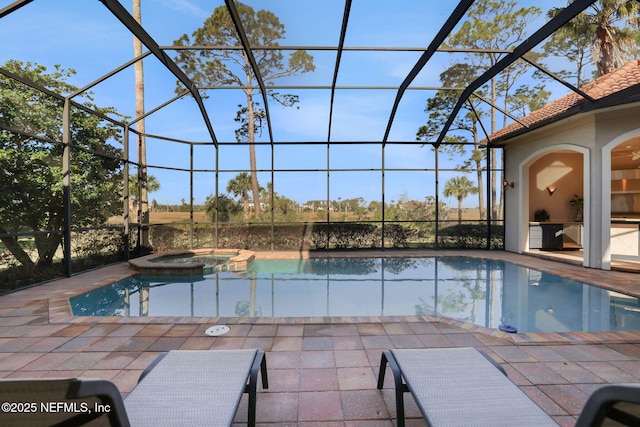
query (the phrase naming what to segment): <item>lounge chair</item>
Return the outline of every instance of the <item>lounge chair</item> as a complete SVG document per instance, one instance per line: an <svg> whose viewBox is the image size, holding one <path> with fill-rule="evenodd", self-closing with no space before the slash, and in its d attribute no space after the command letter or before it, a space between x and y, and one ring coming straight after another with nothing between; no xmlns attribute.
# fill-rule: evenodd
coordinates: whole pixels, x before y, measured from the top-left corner
<svg viewBox="0 0 640 427"><path fill-rule="evenodd" d="M503 368L484 353L472 348L386 350L382 355L377 387L383 389L386 365L390 367L394 376L397 419L397 427L404 427L405 422L403 394L409 391L429 426L530 426L534 427L557 426L556 422L539 407L507 377ZM603 386L589 398L576 425L580 427L592 426L606 417L635 426L640 425L640 419L631 414L627 408L617 405L621 401L640 403L640 385Z"/></svg>
<svg viewBox="0 0 640 427"><path fill-rule="evenodd" d="M93 421L90 425L131 426L222 426L226 427L232 424L243 393L248 393L248 409L247 422L249 426L256 426L256 396L258 371L261 371L262 387L268 388L265 353L257 350L216 350L212 351L171 351L160 356L143 372L137 385L124 401L115 385L108 380L74 379L55 380L45 379L21 380L0 380L0 394L2 401L14 406L15 412L0 411L0 425L35 426L76 426ZM25 401L36 405L25 412ZM45 405L55 403L50 412Z"/></svg>
<svg viewBox="0 0 640 427"><path fill-rule="evenodd" d="M576 423L576 427L585 427L600 426L605 424L609 420L619 423L614 425L640 426L640 384L614 384L610 385L606 385L594 391L585 404Z"/></svg>

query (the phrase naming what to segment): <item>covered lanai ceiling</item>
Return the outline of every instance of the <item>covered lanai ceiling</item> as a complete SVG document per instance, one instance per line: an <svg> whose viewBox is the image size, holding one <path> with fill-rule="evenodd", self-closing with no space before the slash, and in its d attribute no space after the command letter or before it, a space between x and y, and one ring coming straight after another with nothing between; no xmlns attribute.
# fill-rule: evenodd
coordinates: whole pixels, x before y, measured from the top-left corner
<svg viewBox="0 0 640 427"><path fill-rule="evenodd" d="M143 61L145 70L146 134L169 140L204 143L235 142L236 112L245 99L240 85L231 84L218 87L198 87L175 59L178 53L172 43L184 34L191 36L219 5L227 8L240 35L241 45L215 47L219 49L243 49L255 72L255 99L266 112L263 133L256 138L262 143L279 144L322 142L425 143L416 139L416 130L426 121L425 102L440 89L454 90L459 99L446 115L442 128L428 141L436 145L446 141L447 135L456 131L452 122L469 99L482 100L485 108L495 108L506 121L526 128L520 112L506 111L477 92L513 63L526 63L529 70L518 84L530 82L534 72L546 76L545 84L553 100L572 92L585 95L569 81L558 77L569 64L561 58L549 57L539 63L526 56L529 52L540 49L553 33L592 4L593 0L575 0L553 19L547 17L548 8L560 6L558 2L515 1L515 8L539 6L541 13L531 19L519 40L490 49L450 49L443 44L469 19L468 12L475 1L463 0L459 2L343 0L247 0L243 2L256 10L265 9L274 13L286 29L286 36L278 42L285 57L297 50L304 50L314 57L315 71L265 82L255 56L263 47L252 43L247 36L235 1L229 0L142 0L142 26L132 18L132 0L20 0L14 2L0 1L0 64L12 59L44 65L51 71L56 64L77 70L70 82L81 89L72 95L78 103L90 92L97 105L114 107L132 123L136 123L133 62ZM446 69L472 55L497 55L499 61L487 69L480 69L466 86L443 87L439 77ZM636 87L598 100L586 97L590 109L638 99L640 88ZM268 90L299 96L297 108L284 108L265 96ZM144 45L142 57L134 58L132 40L135 35ZM490 141L491 128L483 118L482 137Z"/></svg>

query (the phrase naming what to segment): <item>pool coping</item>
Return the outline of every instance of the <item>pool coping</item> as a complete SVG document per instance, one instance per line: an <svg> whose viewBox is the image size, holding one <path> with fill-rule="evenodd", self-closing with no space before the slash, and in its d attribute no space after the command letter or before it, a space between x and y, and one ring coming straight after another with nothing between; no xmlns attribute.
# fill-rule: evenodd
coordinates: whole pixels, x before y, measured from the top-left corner
<svg viewBox="0 0 640 427"><path fill-rule="evenodd" d="M88 283L84 282L48 297L49 323L89 323L102 324L106 323L133 324L226 324L230 325L249 324L337 324L403 322L437 322L454 326L473 333L480 333L517 344L563 343L567 344L586 343L617 343L640 342L640 331L557 332L539 333L509 333L442 316L404 316L276 317L203 317L169 316L132 317L118 316L73 316L69 299L139 273L126 262L114 265L118 271L101 280ZM522 266L541 270L541 263L567 273L557 275L601 287L597 280L602 271L573 266L556 261L538 259L534 257L506 252L442 250L438 251L393 251L323 252L255 252L256 259L295 258L370 257L445 257L460 256L506 261ZM604 288L615 291L621 291L614 286L617 280L613 280ZM65 280L63 279L43 286L54 285ZM588 276L594 276L590 282L584 279ZM640 289L635 289L637 296L640 295ZM630 273L622 273L624 277ZM629 281L630 276L623 280Z"/></svg>
<svg viewBox="0 0 640 427"><path fill-rule="evenodd" d="M130 260L127 262L141 274L156 275L169 274L182 276L203 275L204 271L205 263L200 262L178 263L164 262L158 261L164 258L173 257L183 255L232 255L224 266L233 271L246 271L249 262L255 257L255 252L242 249L212 249L197 249L177 250L165 252L159 252L136 258Z"/></svg>

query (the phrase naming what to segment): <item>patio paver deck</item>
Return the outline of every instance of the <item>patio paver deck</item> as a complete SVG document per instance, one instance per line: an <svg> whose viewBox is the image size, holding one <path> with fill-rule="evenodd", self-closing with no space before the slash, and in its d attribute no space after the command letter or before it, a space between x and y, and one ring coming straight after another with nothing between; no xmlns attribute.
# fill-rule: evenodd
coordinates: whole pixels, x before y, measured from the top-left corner
<svg viewBox="0 0 640 427"><path fill-rule="evenodd" d="M560 334L507 334L448 319L417 316L353 318L251 318L237 319L170 317L141 318L91 317L72 317L69 311L68 297L132 274L127 264L121 263L0 297L0 377L96 377L112 380L125 395L134 387L141 372L161 352L173 349L222 349L259 348L267 352L270 388L259 392L257 407L259 426L391 426L395 424L392 381L386 380L387 389L376 390L375 384L381 351L388 348L415 348L471 346L483 349L504 366L511 379L561 425L572 425L589 394L601 384L620 382L640 383L640 335L639 331ZM640 295L637 273L607 272L507 253L477 251L478 256L491 256L634 294ZM418 410L407 394L408 426L425 425ZM222 323L229 325L232 331L220 337L208 337L204 332L208 326ZM445 251L421 252L423 256L452 254ZM244 423L245 411L240 410L236 422ZM467 256L469 252L451 252Z"/></svg>

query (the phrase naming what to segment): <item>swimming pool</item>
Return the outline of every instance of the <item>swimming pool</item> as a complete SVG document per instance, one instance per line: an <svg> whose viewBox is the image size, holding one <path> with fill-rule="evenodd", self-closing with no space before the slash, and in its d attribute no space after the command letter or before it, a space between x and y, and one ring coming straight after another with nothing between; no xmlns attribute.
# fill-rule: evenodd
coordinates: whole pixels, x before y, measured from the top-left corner
<svg viewBox="0 0 640 427"><path fill-rule="evenodd" d="M344 258L277 260L255 260L247 273L222 272L197 278L164 276L160 277L135 276L70 299L73 315L110 316L294 317L439 315L491 328L504 324L512 325L520 332L554 332L640 329L640 308L639 299L503 261L463 257L434 257L430 258Z"/></svg>

